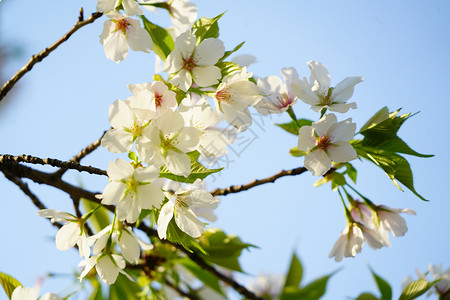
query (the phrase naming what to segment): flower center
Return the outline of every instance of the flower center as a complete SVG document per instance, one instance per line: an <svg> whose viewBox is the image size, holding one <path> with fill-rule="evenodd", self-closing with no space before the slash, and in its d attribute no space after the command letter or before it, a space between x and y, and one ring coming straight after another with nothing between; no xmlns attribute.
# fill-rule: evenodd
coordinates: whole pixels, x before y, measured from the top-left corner
<svg viewBox="0 0 450 300"><path fill-rule="evenodd" d="M219 102L223 101L226 102L230 102L231 98L231 93L229 93L227 88L224 88L216 93L215 97Z"/></svg>
<svg viewBox="0 0 450 300"><path fill-rule="evenodd" d="M116 22L116 31L123 31L121 32L125 35L128 29L128 26L131 24L125 19L121 19L117 21Z"/></svg>
<svg viewBox="0 0 450 300"><path fill-rule="evenodd" d="M320 137L319 137L317 141L316 147L320 149L324 150L328 149L331 145L332 138L327 135L324 136Z"/></svg>
<svg viewBox="0 0 450 300"><path fill-rule="evenodd" d="M192 71L196 66L196 62L194 58L194 55L191 55L191 56L187 58L183 58L183 67L181 68L188 70L186 71L192 72Z"/></svg>
<svg viewBox="0 0 450 300"><path fill-rule="evenodd" d="M329 105L333 103L333 100L331 98L332 93L334 89L335 88L330 88L329 87L328 92L326 95L322 95L320 103L320 105L325 106L325 105Z"/></svg>
<svg viewBox="0 0 450 300"><path fill-rule="evenodd" d="M288 94L284 94L282 95L277 97L278 103L279 101L278 107L280 108L284 108L290 106L293 102L294 99L289 95Z"/></svg>
<svg viewBox="0 0 450 300"><path fill-rule="evenodd" d="M142 126L136 123L134 123L132 128L130 130L131 135L132 133L133 139L134 140L135 140L139 137L142 136L143 132L143 131L146 126Z"/></svg>
<svg viewBox="0 0 450 300"><path fill-rule="evenodd" d="M175 151L179 150L175 147L179 144L179 142L176 137L178 136L176 135L174 136L170 134L166 134L165 136L160 135L161 142L160 144L161 150L164 156L168 151Z"/></svg>
<svg viewBox="0 0 450 300"><path fill-rule="evenodd" d="M130 192L130 191L136 193L137 189L138 185L139 187L139 182L133 177L131 177L126 183L126 190ZM133 195L130 196L133 198Z"/></svg>
<svg viewBox="0 0 450 300"><path fill-rule="evenodd" d="M161 106L163 100L162 97L163 96L157 93L155 93L155 104L156 108L162 107Z"/></svg>

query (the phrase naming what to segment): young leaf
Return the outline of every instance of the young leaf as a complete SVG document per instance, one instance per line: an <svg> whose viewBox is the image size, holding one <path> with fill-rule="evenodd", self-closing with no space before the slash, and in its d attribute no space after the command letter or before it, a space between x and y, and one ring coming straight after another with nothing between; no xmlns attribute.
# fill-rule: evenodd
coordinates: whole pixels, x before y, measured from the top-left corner
<svg viewBox="0 0 450 300"><path fill-rule="evenodd" d="M224 56L218 61L219 63L223 61L227 58L232 54L238 50L243 46L245 42L242 42L230 51L225 51Z"/></svg>
<svg viewBox="0 0 450 300"><path fill-rule="evenodd" d="M371 269L371 272L377 285L382 297L381 296L381 300L391 300L392 298L392 289L388 282L379 276Z"/></svg>
<svg viewBox="0 0 450 300"><path fill-rule="evenodd" d="M311 126L312 122L311 120L305 119L297 119L297 123L296 121L292 121L287 123L279 124L274 124L277 126L294 135L298 136L300 128L304 126Z"/></svg>
<svg viewBox="0 0 450 300"><path fill-rule="evenodd" d="M421 280L414 281L407 285L407 286L402 293L399 299L400 300L410 300L414 299L427 292L437 281L429 282L430 281L419 279Z"/></svg>
<svg viewBox="0 0 450 300"><path fill-rule="evenodd" d="M141 17L143 21L145 30L149 33L153 41L153 49L156 54L164 61L165 61L167 57L174 48L174 42L170 34L163 28L149 21L146 17L142 15Z"/></svg>
<svg viewBox="0 0 450 300"><path fill-rule="evenodd" d="M214 18L210 19L203 17L196 21L192 27L192 30L195 30L195 34L197 38L197 45L201 43L204 39L211 38L218 38L219 34L219 29L217 21L222 17L224 13L222 13Z"/></svg>
<svg viewBox="0 0 450 300"><path fill-rule="evenodd" d="M409 164L407 160L401 156L397 154L390 152L377 149L377 148L361 146L359 143L352 144L359 156L364 158L372 162L381 168L388 176L397 187L402 190L397 181L397 180L414 193L416 196L425 201L429 201L424 198L415 190L413 182L413 175Z"/></svg>
<svg viewBox="0 0 450 300"><path fill-rule="evenodd" d="M166 233L167 240L173 243L179 244L183 246L187 251L193 252L193 249L197 249L202 253L206 255L207 254L203 248L198 244L196 240L179 229L175 222L174 218L172 218L168 225Z"/></svg>
<svg viewBox="0 0 450 300"><path fill-rule="evenodd" d="M15 288L22 285L19 281L11 276L4 273L0 272L0 283L9 299L10 299L13 292Z"/></svg>
<svg viewBox="0 0 450 300"><path fill-rule="evenodd" d="M292 148L291 148L289 152L292 156L297 157L301 157L306 155L306 152L299 150L297 146L296 146Z"/></svg>
<svg viewBox="0 0 450 300"><path fill-rule="evenodd" d="M203 179L212 174L220 171L224 168L213 169L209 169L205 167L200 163L198 161L199 153L196 151L187 153L191 161L191 174L187 177L175 175L168 170L166 166L161 167L160 172L160 177L168 178L175 181L187 183L194 183L196 179Z"/></svg>
<svg viewBox="0 0 450 300"><path fill-rule="evenodd" d="M381 300L379 299L375 296L373 294L367 293L363 293L359 295L355 300Z"/></svg>
<svg viewBox="0 0 450 300"><path fill-rule="evenodd" d="M228 235L220 229L216 228L210 228L202 234L202 235L198 240L201 247L209 254L206 256L201 256L206 260L210 262L227 268L231 270L242 272L238 259L243 249L256 246L242 242L238 236L234 235Z"/></svg>
<svg viewBox="0 0 450 300"><path fill-rule="evenodd" d="M298 287L301 281L303 273L303 269L301 263L297 257L295 253L293 253L290 266L287 274L285 283L284 288L291 286Z"/></svg>
<svg viewBox="0 0 450 300"><path fill-rule="evenodd" d="M223 61L216 64L216 66L220 68L222 77L228 76L233 73L236 72L241 71L241 67L235 63L226 61Z"/></svg>
<svg viewBox="0 0 450 300"><path fill-rule="evenodd" d="M197 278L203 282L206 285L218 293L224 296L225 296L224 292L222 290L221 286L220 286L218 278L213 275L207 271L198 266L198 265L188 258L186 257L185 257L178 260L177 261L183 266Z"/></svg>
<svg viewBox="0 0 450 300"><path fill-rule="evenodd" d="M328 281L330 277L334 275L337 272L334 272L329 275L321 277L308 284L308 285L302 288L287 287L283 291L282 295L280 296L280 300L295 300L299 299L316 300L320 299L324 295L326 291L326 286Z"/></svg>
<svg viewBox="0 0 450 300"><path fill-rule="evenodd" d="M374 127L385 120L389 118L389 111L387 107L384 107L381 109L366 122L361 128L359 132L361 133L365 131Z"/></svg>

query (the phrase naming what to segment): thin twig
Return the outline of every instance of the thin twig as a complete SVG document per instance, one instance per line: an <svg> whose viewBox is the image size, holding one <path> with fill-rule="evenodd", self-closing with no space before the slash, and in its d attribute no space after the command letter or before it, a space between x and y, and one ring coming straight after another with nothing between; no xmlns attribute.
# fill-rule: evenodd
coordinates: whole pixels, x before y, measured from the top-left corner
<svg viewBox="0 0 450 300"><path fill-rule="evenodd" d="M81 20L85 18L82 15L82 9L78 18L78 22L74 25L72 29L69 31L55 43L49 47L44 49L38 55L33 55L26 65L19 70L11 79L6 82L0 90L0 101L4 98L17 82L19 80L28 72L32 69L35 64L42 61L46 57L60 45L69 39L71 35L81 28L88 24L93 23L96 19L100 18L103 14L99 12L92 13L90 17L86 20Z"/></svg>
<svg viewBox="0 0 450 300"><path fill-rule="evenodd" d="M86 147L82 150L76 155L72 157L73 158L69 161L75 162L79 162L85 157L91 153L99 147L101 143L101 141L103 137L106 133L108 131L104 131L101 137ZM67 170L67 169L62 168L60 169L53 174L57 176L61 177Z"/></svg>
<svg viewBox="0 0 450 300"><path fill-rule="evenodd" d="M243 191L245 191L257 186L268 183L275 182L278 178L286 176L292 176L299 175L308 170L304 167L300 167L289 170L283 170L269 177L262 179L258 180L256 179L248 184L240 185L233 185L226 188L220 189L218 188L210 192L213 196L226 195L232 193L237 193Z"/></svg>
<svg viewBox="0 0 450 300"><path fill-rule="evenodd" d="M20 163L22 162L35 164L48 165L65 169L73 169L77 170L81 172L84 171L92 174L101 175L106 175L106 171L90 166L85 166L81 165L77 162L71 161L64 162L56 159L48 158L44 159L27 155L23 155L15 156L7 154L3 154L5 155L0 155L0 164L5 163L11 162Z"/></svg>

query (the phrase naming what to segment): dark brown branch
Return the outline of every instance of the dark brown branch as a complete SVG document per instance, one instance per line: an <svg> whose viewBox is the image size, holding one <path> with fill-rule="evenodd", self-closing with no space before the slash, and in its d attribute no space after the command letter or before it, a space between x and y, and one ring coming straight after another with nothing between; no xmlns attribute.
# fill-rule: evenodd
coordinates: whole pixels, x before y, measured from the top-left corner
<svg viewBox="0 0 450 300"><path fill-rule="evenodd" d="M84 171L92 174L101 175L106 175L106 171L90 166L85 166L81 165L77 162L71 161L65 162L55 159L49 158L43 159L35 157L28 155L23 155L15 156L7 154L3 154L5 155L0 155L0 164L10 162L20 163L22 162L36 164L46 165L50 165L54 167L58 167L64 169L73 169L77 170L81 172Z"/></svg>
<svg viewBox="0 0 450 300"><path fill-rule="evenodd" d="M232 193L239 193L237 192L245 191L257 186L268 183L275 182L278 178L286 176L292 176L299 175L308 170L304 167L300 167L289 170L283 170L278 173L266 178L258 180L255 180L247 184L241 185L233 185L229 187L221 189L218 188L210 192L213 196L226 195Z"/></svg>
<svg viewBox="0 0 450 300"><path fill-rule="evenodd" d="M71 35L81 28L88 24L93 23L96 19L100 18L103 14L99 12L92 13L90 17L86 20L82 20L84 19L82 9L80 15L77 22L71 30L70 30L54 44L47 48L46 48L36 55L33 55L26 65L19 70L11 79L6 82L0 90L0 102L13 87L25 74L31 70L36 63L40 62L59 46L70 38Z"/></svg>
<svg viewBox="0 0 450 300"><path fill-rule="evenodd" d="M94 142L92 143L82 150L69 161L75 162L79 162L85 157L91 153L99 147L101 143L101 141L103 137L106 133L108 131L104 131L101 137ZM60 177L68 170L66 169L61 168L61 169L55 172L53 176L58 176Z"/></svg>

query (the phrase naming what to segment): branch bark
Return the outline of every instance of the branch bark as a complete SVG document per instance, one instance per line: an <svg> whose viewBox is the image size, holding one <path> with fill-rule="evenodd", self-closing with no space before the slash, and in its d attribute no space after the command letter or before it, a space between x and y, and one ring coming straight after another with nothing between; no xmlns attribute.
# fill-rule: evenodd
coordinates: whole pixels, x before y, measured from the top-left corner
<svg viewBox="0 0 450 300"><path fill-rule="evenodd" d="M236 193L248 190L252 188L263 184L275 182L278 178L286 176L292 176L299 175L308 170L304 167L299 167L289 170L283 170L278 173L266 178L258 180L256 179L248 184L240 185L233 185L229 187L222 189L218 188L210 192L214 196L226 195L232 193Z"/></svg>
<svg viewBox="0 0 450 300"><path fill-rule="evenodd" d="M103 14L99 12L92 13L90 17L86 20L84 20L82 10L80 10L80 15L77 22L71 30L70 30L54 44L37 54L32 56L25 66L20 69L11 79L6 82L0 90L0 102L13 87L25 74L31 70L36 63L40 62L52 52L59 46L70 38L70 36L81 28L88 24L93 23L96 19L100 18Z"/></svg>

